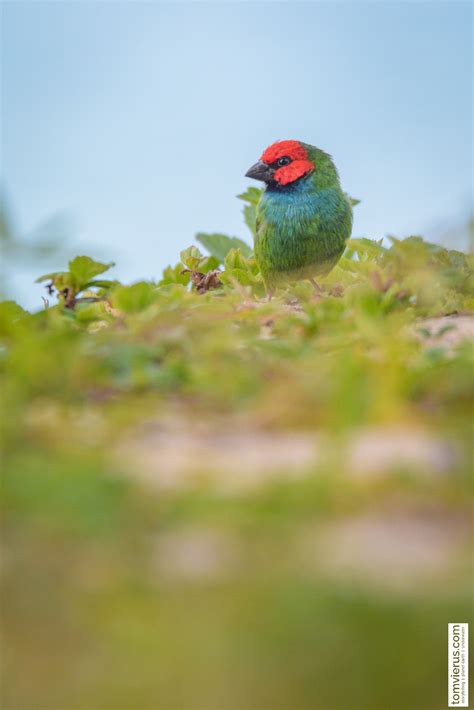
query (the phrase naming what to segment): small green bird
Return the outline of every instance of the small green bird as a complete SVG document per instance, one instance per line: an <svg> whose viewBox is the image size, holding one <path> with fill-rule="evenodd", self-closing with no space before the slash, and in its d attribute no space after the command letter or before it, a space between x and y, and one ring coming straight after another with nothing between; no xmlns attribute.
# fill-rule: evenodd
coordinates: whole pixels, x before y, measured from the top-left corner
<svg viewBox="0 0 474 710"><path fill-rule="evenodd" d="M316 290L320 289L314 277L328 274L342 255L352 227L352 206L341 188L338 173L331 156L316 147L294 140L285 140L274 143L265 150L259 161L247 171L246 176L265 182L266 186L257 208L256 234L254 251L270 298L275 287L290 281L309 278Z"/></svg>

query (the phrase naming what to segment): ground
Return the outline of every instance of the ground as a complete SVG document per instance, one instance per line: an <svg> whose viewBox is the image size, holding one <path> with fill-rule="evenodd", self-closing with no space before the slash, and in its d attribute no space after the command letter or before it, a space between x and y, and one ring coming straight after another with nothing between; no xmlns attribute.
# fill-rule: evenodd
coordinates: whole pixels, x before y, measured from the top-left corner
<svg viewBox="0 0 474 710"><path fill-rule="evenodd" d="M368 240L354 240L317 295L307 283L292 284L266 303L264 286L250 251L219 241L220 251L206 258L194 247L156 283L144 282L128 286L100 279L107 266L79 256L64 273L53 274L49 306L31 315L12 302L1 304L4 467L2 498L4 681L4 708L182 710L445 708L447 622L468 620L471 612L472 488L472 336L474 332L471 257L412 238L394 242L390 248Z"/></svg>

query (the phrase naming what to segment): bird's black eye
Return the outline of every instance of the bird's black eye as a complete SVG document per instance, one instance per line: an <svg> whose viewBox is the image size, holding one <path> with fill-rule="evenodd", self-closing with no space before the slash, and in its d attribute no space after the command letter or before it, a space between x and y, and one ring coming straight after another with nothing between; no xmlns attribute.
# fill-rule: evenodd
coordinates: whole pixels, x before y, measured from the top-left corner
<svg viewBox="0 0 474 710"><path fill-rule="evenodd" d="M288 165L291 161L290 157L284 156L280 158L279 158L277 162L278 166L281 167Z"/></svg>

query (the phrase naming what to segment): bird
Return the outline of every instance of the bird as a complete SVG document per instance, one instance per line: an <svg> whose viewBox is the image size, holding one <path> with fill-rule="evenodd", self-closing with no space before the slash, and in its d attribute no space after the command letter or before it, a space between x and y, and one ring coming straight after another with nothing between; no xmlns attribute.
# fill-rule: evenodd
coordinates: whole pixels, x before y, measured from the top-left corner
<svg viewBox="0 0 474 710"><path fill-rule="evenodd" d="M352 231L352 205L341 187L338 172L331 156L315 146L296 140L279 140L266 148L258 161L248 169L244 176L265 182L265 188L257 205L254 254L265 284L269 301L277 287L300 280L308 279L318 293L322 290L315 278L329 273L341 257Z"/></svg>

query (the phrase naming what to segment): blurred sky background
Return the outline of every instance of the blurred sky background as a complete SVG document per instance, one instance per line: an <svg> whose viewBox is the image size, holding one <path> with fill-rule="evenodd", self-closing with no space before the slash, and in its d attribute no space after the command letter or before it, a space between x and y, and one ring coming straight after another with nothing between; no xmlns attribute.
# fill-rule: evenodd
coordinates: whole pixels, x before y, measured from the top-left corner
<svg viewBox="0 0 474 710"><path fill-rule="evenodd" d="M179 251L190 244L196 231L220 231L248 238L235 195L251 184L243 173L275 139L297 138L323 148L334 156L345 190L363 201L355 210L354 235L374 238L418 233L454 247L467 248L467 232L462 230L471 209L472 167L472 9L471 2L292 2L2 2L2 185L23 233L60 210L75 220L68 255L84 253L118 262L113 274L126 281L159 276L165 264L178 262ZM65 266L64 255L38 267L18 269L11 282L22 305L41 306L42 287L30 285L36 274Z"/></svg>

